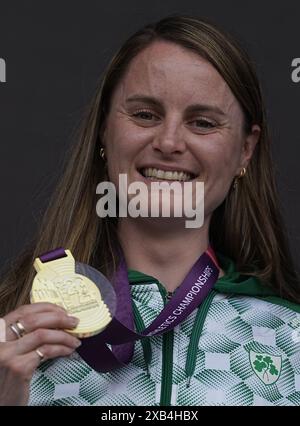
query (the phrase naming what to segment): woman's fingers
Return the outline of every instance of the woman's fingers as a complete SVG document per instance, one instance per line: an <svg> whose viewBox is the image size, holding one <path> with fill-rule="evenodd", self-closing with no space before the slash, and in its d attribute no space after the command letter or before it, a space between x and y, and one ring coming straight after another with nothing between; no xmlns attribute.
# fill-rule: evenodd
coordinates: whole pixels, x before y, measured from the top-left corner
<svg viewBox="0 0 300 426"><path fill-rule="evenodd" d="M22 328L23 326L26 335L40 328L45 329L71 329L75 327L78 323L78 319L74 317L68 316L67 313L61 312L50 312L34 313L30 313L24 316L17 322L13 324L13 327L18 327L20 323ZM15 340L18 338L16 334L9 325L7 327L7 341Z"/></svg>
<svg viewBox="0 0 300 426"><path fill-rule="evenodd" d="M39 363L46 360L51 359L58 357L64 356L68 356L72 354L76 348L63 345L57 345L53 344L51 345L42 345L42 346L38 348L38 352L35 351L35 355L38 356L38 361ZM42 354L43 358L40 358Z"/></svg>
<svg viewBox="0 0 300 426"><path fill-rule="evenodd" d="M70 348L74 350L75 349L80 346L81 343L80 340L72 336L66 332L59 330L42 329L38 329L28 334L27 334L16 342L10 342L14 345L15 355L21 355L33 351L40 347L44 345L62 345Z"/></svg>
<svg viewBox="0 0 300 426"><path fill-rule="evenodd" d="M0 405L23 405L28 402L30 381L35 370L42 361L62 356L69 356L82 342L62 329L73 329L77 324L79 319L68 316L65 310L53 304L47 303L36 303L38 304L25 305L6 315L1 322L3 335L0 342Z"/></svg>
<svg viewBox="0 0 300 426"><path fill-rule="evenodd" d="M28 353L21 355L12 357L4 362L2 359L1 366L3 370L4 368L6 372L5 382L25 383L29 383L32 377L33 373L42 361L58 357L71 355L75 349L62 345L42 345L41 347ZM43 358L40 358L42 354Z"/></svg>
<svg viewBox="0 0 300 426"><path fill-rule="evenodd" d="M4 318L6 322L6 340L9 341L15 340L24 334L29 333L39 328L50 328L73 329L78 323L78 319L74 317L68 316L65 310L55 305L46 303L38 303L31 305L26 305L18 309L5 317Z"/></svg>
<svg viewBox="0 0 300 426"><path fill-rule="evenodd" d="M35 369L44 361L58 357L67 356L71 355L75 349L64 345L57 345L44 345L30 352L16 357L11 361L10 366L10 372L14 373L15 377L21 378L25 380L31 380L32 375Z"/></svg>
<svg viewBox="0 0 300 426"><path fill-rule="evenodd" d="M1 357L4 359L0 359L0 406L23 405L27 405L29 397L30 382L34 371L38 366L40 362L39 356L34 352L22 356L12 357L10 359L2 357L4 354L0 352ZM10 345L10 342L4 345ZM6 349L6 347L2 347L1 349Z"/></svg>
<svg viewBox="0 0 300 426"><path fill-rule="evenodd" d="M9 374L11 380L15 381L16 379L20 381L27 381L31 380L32 375L34 371L39 365L41 362L41 358L35 350L31 352L20 356L16 356L8 358L1 360L1 366L8 372L5 374Z"/></svg>
<svg viewBox="0 0 300 426"><path fill-rule="evenodd" d="M29 313L49 312L67 312L63 308L57 305L50 303L42 302L38 302L40 303L36 303L24 305L21 306L15 310L9 313L4 317L3 317L7 322L8 323L12 323L18 320L24 316Z"/></svg>

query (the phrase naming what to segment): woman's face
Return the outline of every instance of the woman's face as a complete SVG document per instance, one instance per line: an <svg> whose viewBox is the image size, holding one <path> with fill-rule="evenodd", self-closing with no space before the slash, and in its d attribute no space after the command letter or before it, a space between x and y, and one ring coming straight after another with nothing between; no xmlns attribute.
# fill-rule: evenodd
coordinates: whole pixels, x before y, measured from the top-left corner
<svg viewBox="0 0 300 426"><path fill-rule="evenodd" d="M240 106L227 84L218 72L211 64L194 53L174 43L159 40L142 51L132 60L126 73L113 93L110 111L107 118L102 139L108 163L108 172L110 180L118 187L119 174L123 173L127 174L128 184L137 181L142 181L148 184L153 180L161 179L190 180L204 182L205 200L205 218L210 217L211 213L222 203L235 176L239 174L242 167L247 167L259 136L259 126L254 126L251 135L245 135L243 131L243 114ZM177 171L178 174L163 174L163 171ZM144 177L153 173L158 176Z"/></svg>

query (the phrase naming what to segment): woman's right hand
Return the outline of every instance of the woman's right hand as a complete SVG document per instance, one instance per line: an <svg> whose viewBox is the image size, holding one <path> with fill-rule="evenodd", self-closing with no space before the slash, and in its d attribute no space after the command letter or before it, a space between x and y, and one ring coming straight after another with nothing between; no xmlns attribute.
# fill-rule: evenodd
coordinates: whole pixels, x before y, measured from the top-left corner
<svg viewBox="0 0 300 426"><path fill-rule="evenodd" d="M79 320L74 317L68 316L67 312L62 308L50 303L35 303L30 305L24 305L11 312L4 317L6 325L6 341L0 343L0 406L15 405L27 405L29 400L30 384L34 371L40 364L42 355L44 360L70 355L80 344L80 340L63 330L75 328ZM19 339L9 326L19 321L25 329L25 334Z"/></svg>

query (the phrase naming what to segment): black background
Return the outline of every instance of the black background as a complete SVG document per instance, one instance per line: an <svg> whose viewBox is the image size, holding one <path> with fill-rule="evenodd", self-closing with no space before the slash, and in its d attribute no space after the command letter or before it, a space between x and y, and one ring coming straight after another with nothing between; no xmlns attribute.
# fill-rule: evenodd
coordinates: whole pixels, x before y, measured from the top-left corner
<svg viewBox="0 0 300 426"><path fill-rule="evenodd" d="M237 37L253 58L263 86L273 139L273 151L280 194L293 252L297 265L300 260L300 194L299 171L300 138L299 131L300 83L292 83L292 58L300 57L300 2L295 0L277 3L264 0L241 1L215 0L156 1L44 0L8 1L0 0L0 57L6 60L7 83L0 83L0 171L1 193L0 234L0 266L19 252L32 235L61 171L62 161L68 149L74 141L79 121L101 75L112 55L128 36L145 24L173 13L183 13L208 18Z"/></svg>

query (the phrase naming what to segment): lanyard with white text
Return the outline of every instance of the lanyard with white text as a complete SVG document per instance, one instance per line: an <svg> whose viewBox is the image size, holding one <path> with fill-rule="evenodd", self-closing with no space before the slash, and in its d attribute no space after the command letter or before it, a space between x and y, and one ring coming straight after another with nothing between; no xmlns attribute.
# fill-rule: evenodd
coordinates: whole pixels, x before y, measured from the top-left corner
<svg viewBox="0 0 300 426"><path fill-rule="evenodd" d="M82 345L76 350L87 364L100 373L114 370L128 364L132 359L135 341L143 338L162 334L171 330L187 318L190 313L202 303L218 279L219 267L213 250L210 246L198 259L162 311L146 329L140 333L134 332L134 322L130 286L128 279L128 272L125 260L123 255L113 280L113 286L117 301L116 312L108 326L99 334L82 340ZM50 262L66 255L64 249L60 248L44 254L39 257L43 262ZM108 345L113 345L111 350Z"/></svg>
<svg viewBox="0 0 300 426"><path fill-rule="evenodd" d="M107 372L121 367L127 364L131 361L134 350L134 341L144 337L162 334L171 330L184 320L193 310L199 306L206 297L218 279L219 269L213 250L210 246L197 260L183 281L165 307L157 317L145 330L140 333L134 332L134 323L130 287L128 279L128 273L124 258L122 258L114 280L114 287L117 297L117 310L115 316L105 330L101 333L93 337L83 340L81 347L77 350L83 359L95 370L101 372ZM114 345L111 350L106 344Z"/></svg>

